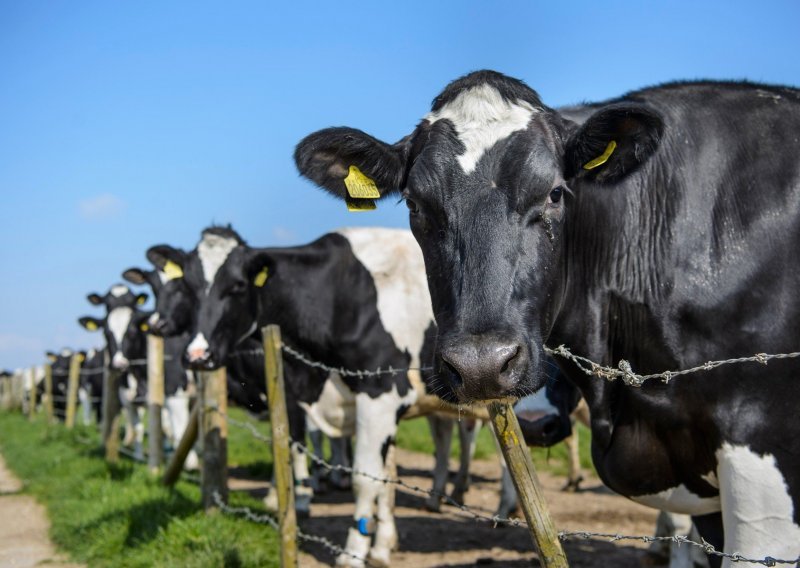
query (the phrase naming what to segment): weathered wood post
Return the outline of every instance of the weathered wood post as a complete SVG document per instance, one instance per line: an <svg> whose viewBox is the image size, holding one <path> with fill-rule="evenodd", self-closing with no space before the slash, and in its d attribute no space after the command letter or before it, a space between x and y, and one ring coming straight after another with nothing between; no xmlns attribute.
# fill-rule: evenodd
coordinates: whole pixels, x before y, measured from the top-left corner
<svg viewBox="0 0 800 568"><path fill-rule="evenodd" d="M185 460L195 443L198 437L199 421L199 405L197 402L192 408L187 427L167 467L162 481L163 485L171 487L176 483L180 476Z"/></svg>
<svg viewBox="0 0 800 568"><path fill-rule="evenodd" d="M82 355L78 353L74 353L70 360L67 395L65 424L68 429L74 428L79 382L79 378Z"/></svg>
<svg viewBox="0 0 800 568"><path fill-rule="evenodd" d="M553 524L526 444L511 404L504 402L493 402L488 405L492 426L513 480L514 485L538 554L541 566L548 568L560 568L569 566Z"/></svg>
<svg viewBox="0 0 800 568"><path fill-rule="evenodd" d="M28 411L29 419L32 420L35 418L37 399L36 371L36 366L32 366L30 371L31 373L32 387L29 396L28 405L29 403Z"/></svg>
<svg viewBox="0 0 800 568"><path fill-rule="evenodd" d="M164 388L164 339L148 333L147 340L147 365L148 389L147 393L148 403L148 438L149 449L148 464L151 473L157 474L163 464L163 446L162 411L164 404L165 393Z"/></svg>
<svg viewBox="0 0 800 568"><path fill-rule="evenodd" d="M52 376L52 365L48 363L44 365L45 378L44 376L45 384L43 402L47 424L52 423L54 414L53 407Z"/></svg>
<svg viewBox="0 0 800 568"><path fill-rule="evenodd" d="M274 324L262 328L263 345L265 356L265 366L273 446L273 456L278 504L278 518L280 525L281 547L281 568L297 567L298 563L297 542L297 527L294 496L294 485L291 465L292 461L287 406L286 408L281 346L280 328Z"/></svg>
<svg viewBox="0 0 800 568"><path fill-rule="evenodd" d="M0 378L0 409L5 410L10 409L10 391L11 383L13 375Z"/></svg>
<svg viewBox="0 0 800 568"><path fill-rule="evenodd" d="M119 384L120 372L111 368L107 349L104 353L102 411L102 436L106 461L113 463L118 462L120 441L119 437L120 405L119 394Z"/></svg>
<svg viewBox="0 0 800 568"><path fill-rule="evenodd" d="M22 410L22 404L24 388L24 376L23 372L19 372L13 374L11 381L11 406L12 410Z"/></svg>
<svg viewBox="0 0 800 568"><path fill-rule="evenodd" d="M199 412L200 434L203 446L201 477L201 487L203 507L208 512L217 511L217 506L214 496L216 492L226 504L228 498L227 475L227 395L226 372L224 367L213 371L200 373L199 404Z"/></svg>

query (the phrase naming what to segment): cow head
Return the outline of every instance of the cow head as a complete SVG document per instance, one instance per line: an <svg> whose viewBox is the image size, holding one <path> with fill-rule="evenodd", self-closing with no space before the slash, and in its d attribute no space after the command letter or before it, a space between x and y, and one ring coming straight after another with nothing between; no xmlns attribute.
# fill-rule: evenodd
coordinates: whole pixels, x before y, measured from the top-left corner
<svg viewBox="0 0 800 568"><path fill-rule="evenodd" d="M479 71L454 81L433 101L432 109L410 135L390 145L352 128L330 128L312 134L299 143L294 156L300 172L336 196L347 198L346 177L353 175L353 168L373 181L381 197L399 192L409 208L411 228L423 252L434 311L440 332L436 353L441 359L440 377L445 385L444 399L466 401L521 397L540 388L545 381L543 348L563 301L565 254L569 249L564 236L574 198L581 191L600 191L638 168L655 151L664 126L657 113L642 104L622 103L603 106L578 126L541 102L537 93L519 81L491 71Z"/></svg>
<svg viewBox="0 0 800 568"><path fill-rule="evenodd" d="M126 370L129 366L130 359L143 357L145 352L144 347L143 328L146 323L146 318L150 316L150 312L139 312L136 307L145 303L148 297L145 293L133 294L127 286L119 284L111 287L108 293L102 296L96 293L89 294L87 298L93 305L104 305L106 309L106 315L103 319L86 316L78 319L79 323L86 329L90 331L103 330L112 367L119 370Z"/></svg>
<svg viewBox="0 0 800 568"><path fill-rule="evenodd" d="M236 345L256 331L258 308L258 287L265 285L267 274L267 261L259 250L249 248L241 237L229 227L210 227L203 231L200 241L195 250L188 254L180 254L170 247L155 247L148 252L148 258L157 265L166 259L179 265L184 273L182 295L179 299L177 289L172 294L175 302L190 298L192 339L186 350L186 359L190 366L196 369L213 369L222 366ZM160 320L169 326L178 315L162 313L159 309Z"/></svg>
<svg viewBox="0 0 800 568"><path fill-rule="evenodd" d="M147 250L147 257L155 266L155 270L146 270L139 268L129 268L121 274L125 280L135 284L149 284L154 293L156 306L149 322L153 334L166 337L178 335L190 329L192 324L194 295L186 283L182 266L186 264L186 252L166 245L157 245Z"/></svg>

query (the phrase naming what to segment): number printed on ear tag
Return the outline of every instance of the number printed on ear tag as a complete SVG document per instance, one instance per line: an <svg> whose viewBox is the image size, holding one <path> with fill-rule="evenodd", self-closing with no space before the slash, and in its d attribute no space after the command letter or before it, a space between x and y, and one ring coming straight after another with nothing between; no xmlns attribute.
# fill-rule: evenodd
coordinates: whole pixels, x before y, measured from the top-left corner
<svg viewBox="0 0 800 568"><path fill-rule="evenodd" d="M349 196L355 199L375 199L380 198L380 194L374 181L365 175L355 166L351 165L347 176L344 180Z"/></svg>

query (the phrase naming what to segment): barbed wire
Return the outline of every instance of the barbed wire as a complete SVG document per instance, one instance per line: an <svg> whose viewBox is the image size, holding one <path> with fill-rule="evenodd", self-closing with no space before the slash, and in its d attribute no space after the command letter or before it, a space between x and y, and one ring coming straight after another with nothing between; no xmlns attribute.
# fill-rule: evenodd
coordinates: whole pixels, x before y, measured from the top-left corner
<svg viewBox="0 0 800 568"><path fill-rule="evenodd" d="M280 533L280 523L270 515L257 513L248 507L244 506L238 507L231 506L225 503L218 492L214 491L212 497L217 507L225 513L240 516L255 523L268 525ZM350 552L326 538L319 536L306 533L297 527L297 537L303 541L316 543L321 545L336 555L345 555L369 565L371 564L368 559Z"/></svg>
<svg viewBox="0 0 800 568"><path fill-rule="evenodd" d="M246 430L250 432L253 437L262 442L267 443L272 443L272 438L264 435L256 429L256 427L252 424L234 419L228 415L223 414L229 424Z"/></svg>
<svg viewBox="0 0 800 568"><path fill-rule="evenodd" d="M294 358L310 367L322 369L328 372L336 372L342 377L347 376L361 378L378 376L386 374L396 375L398 373L404 373L410 371L432 371L434 367L400 368L394 368L390 365L386 370L379 367L375 370L350 370L342 368L336 368L317 361L312 360L300 352L282 343L281 346L282 351L289 354Z"/></svg>
<svg viewBox="0 0 800 568"><path fill-rule="evenodd" d="M562 357L574 362L581 371L590 376L596 376L611 381L619 379L629 386L640 387L647 381L653 379L659 379L666 384L675 377L703 371L707 371L725 365L752 362L756 362L765 365L771 360L794 358L800 357L800 352L783 353L775 354L758 353L752 356L722 360L708 361L700 365L683 370L671 371L642 375L635 373L627 360L621 359L617 368L603 366L587 358L573 354L564 344L554 348L545 347L545 353Z"/></svg>

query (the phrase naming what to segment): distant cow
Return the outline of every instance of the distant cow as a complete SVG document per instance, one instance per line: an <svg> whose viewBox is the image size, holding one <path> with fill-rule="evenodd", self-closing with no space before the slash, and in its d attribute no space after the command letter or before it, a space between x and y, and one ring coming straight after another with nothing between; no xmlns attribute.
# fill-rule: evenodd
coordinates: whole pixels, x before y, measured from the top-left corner
<svg viewBox="0 0 800 568"><path fill-rule="evenodd" d="M251 248L230 228L213 227L204 231L196 250L188 254L166 246L152 247L147 256L159 267L171 262L179 266L197 302L193 338L187 349L187 358L194 368L209 369L223 365L238 343L266 324L279 324L284 344L334 368L374 370L378 368L415 369L410 372L388 373L360 378L317 370L288 355L284 357L292 439L304 440L302 406L327 435L356 435L354 468L380 479L393 471L393 449L397 423L424 389L420 368L432 359L434 326L419 249L408 232L388 229L346 229L326 235L307 245L277 248ZM356 509L354 526L348 531L347 552L362 557L369 555L373 563L387 564L397 538L392 509L394 486L355 475ZM374 545L369 522L377 515ZM346 406L355 404L355 421ZM353 559L345 554L338 561L348 563Z"/></svg>
<svg viewBox="0 0 800 568"><path fill-rule="evenodd" d="M411 228L422 249L439 332L438 351L444 399L463 402L518 397L544 385L545 346L566 345L579 354L605 365L624 359L642 373L679 369L758 352L796 352L800 338L800 146L800 90L748 83L686 82L644 89L610 101L557 111L544 105L537 94L521 81L483 70L449 84L411 135L389 145L353 128L333 128L314 133L299 144L295 156L299 171L337 196L346 197L345 179L353 168L375 183L381 196L399 193L409 208ZM593 461L605 484L644 505L690 514L703 537L717 547L752 558L800 556L800 438L795 408L800 388L798 359L724 366L636 388L586 375L571 360L558 360L567 378L579 387L591 410Z"/></svg>
<svg viewBox="0 0 800 568"><path fill-rule="evenodd" d="M103 330L111 367L122 374L119 389L120 401L127 418L124 445L134 445L136 456L143 457L144 425L142 421L145 409L147 387L146 366L140 363L131 365L130 354L134 354L135 359L143 359L146 353L145 336L140 332L147 324L149 313L139 311L138 307L146 302L148 295L144 293L134 294L126 285L118 284L111 287L108 293L102 296L96 293L89 294L87 298L92 305L104 306L106 310L105 318L96 318L88 316L79 318L79 323L89 331Z"/></svg>

